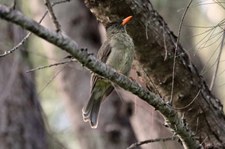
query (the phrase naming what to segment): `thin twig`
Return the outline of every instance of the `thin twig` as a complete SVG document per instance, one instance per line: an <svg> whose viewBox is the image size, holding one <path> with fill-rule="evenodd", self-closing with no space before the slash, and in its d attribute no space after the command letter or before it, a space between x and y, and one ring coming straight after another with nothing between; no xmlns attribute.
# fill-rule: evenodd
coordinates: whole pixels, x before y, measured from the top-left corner
<svg viewBox="0 0 225 149"><path fill-rule="evenodd" d="M16 46L11 49L6 51L2 54L1 53L0 58L8 55L12 53L16 50L18 49L27 41L31 34L31 32L29 32ZM48 12L49 11L46 11L38 23L40 24L46 16Z"/></svg>
<svg viewBox="0 0 225 149"><path fill-rule="evenodd" d="M48 88L48 86L58 75L60 73L64 70L65 66L63 66L59 71L55 73L53 77L49 80L47 82L44 86L44 87L43 87L38 91L38 95L40 95L46 88L47 86Z"/></svg>
<svg viewBox="0 0 225 149"><path fill-rule="evenodd" d="M24 44L28 39L30 37L31 33L29 32L18 44L11 49L6 51L2 54L0 54L0 58L3 57L4 57L14 52L18 49L23 45L24 45ZM58 4L65 3L65 2L69 2L71 0L62 0L64 1L60 1L52 3L52 7ZM40 24L46 16L48 14L48 10L46 10L46 11L38 23ZM15 4L16 6L16 0L15 0L12 7L14 7Z"/></svg>
<svg viewBox="0 0 225 149"><path fill-rule="evenodd" d="M16 1L18 0L13 0L13 3L11 8L15 10L17 2Z"/></svg>
<svg viewBox="0 0 225 149"><path fill-rule="evenodd" d="M172 141L176 139L178 137L166 137L168 138L163 138L151 139L147 140L134 143L127 148L128 149L132 149L142 145L145 144L157 142L159 142Z"/></svg>
<svg viewBox="0 0 225 149"><path fill-rule="evenodd" d="M11 49L6 51L2 54L0 54L0 58L3 57L4 57L12 53L16 50L20 48L27 40L31 34L30 31L16 46Z"/></svg>
<svg viewBox="0 0 225 149"><path fill-rule="evenodd" d="M146 23L145 25L146 29L145 27L146 40L148 40L148 31L147 26L148 28L148 23Z"/></svg>
<svg viewBox="0 0 225 149"><path fill-rule="evenodd" d="M70 0L60 0L62 1L57 1L52 3L52 7L56 5L68 2L70 2Z"/></svg>
<svg viewBox="0 0 225 149"><path fill-rule="evenodd" d="M45 4L48 10L50 16L52 20L55 25L56 29L56 32L60 32L61 31L61 27L59 23L53 10L53 8L50 1L48 0L44 0L45 2Z"/></svg>
<svg viewBox="0 0 225 149"><path fill-rule="evenodd" d="M209 89L212 90L214 86L218 72L220 61L222 53L222 52L224 45L225 34L225 30L224 29L223 34L221 44L219 52L216 63L216 67L214 73L212 77L212 79Z"/></svg>
<svg viewBox="0 0 225 149"><path fill-rule="evenodd" d="M182 110L188 108L197 98L200 93L201 90L199 90L195 97L193 99L190 103L183 107L174 107L175 110Z"/></svg>
<svg viewBox="0 0 225 149"><path fill-rule="evenodd" d="M52 67L55 66L57 66L70 63L72 62L76 62L78 60L74 59L70 59L70 60L60 62L48 65L44 66L40 66L36 68L31 69L25 72L28 73L39 70Z"/></svg>
<svg viewBox="0 0 225 149"><path fill-rule="evenodd" d="M165 52L164 61L166 61L168 53L166 41L165 30L165 23L163 21L163 36L164 48Z"/></svg>
<svg viewBox="0 0 225 149"><path fill-rule="evenodd" d="M173 64L172 81L171 93L171 97L170 102L172 105L173 99L174 84L175 76L176 59L178 46L180 38L181 32L182 27L184 19L189 8L193 0L190 0L190 1L187 6L185 10L181 19L180 26L179 24L178 34L177 41L175 47L174 57Z"/></svg>
<svg viewBox="0 0 225 149"><path fill-rule="evenodd" d="M202 145L208 138L208 136L206 136L204 140L200 143Z"/></svg>

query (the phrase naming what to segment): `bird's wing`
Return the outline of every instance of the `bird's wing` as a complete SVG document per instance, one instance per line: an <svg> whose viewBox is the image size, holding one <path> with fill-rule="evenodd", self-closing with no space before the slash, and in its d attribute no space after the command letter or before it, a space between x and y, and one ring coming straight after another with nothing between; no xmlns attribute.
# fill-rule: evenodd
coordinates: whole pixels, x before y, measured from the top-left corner
<svg viewBox="0 0 225 149"><path fill-rule="evenodd" d="M112 46L111 48L110 44L108 39L107 41L105 41L99 50L97 57L99 59L104 63L106 63L106 61L111 52Z"/></svg>
<svg viewBox="0 0 225 149"><path fill-rule="evenodd" d="M102 45L98 52L97 57L97 58L103 62L104 63L106 63L107 59L111 52L111 48L112 49L110 45L109 40L106 40ZM94 87L97 81L97 80L102 79L101 77L93 73L91 79L91 81L92 91Z"/></svg>

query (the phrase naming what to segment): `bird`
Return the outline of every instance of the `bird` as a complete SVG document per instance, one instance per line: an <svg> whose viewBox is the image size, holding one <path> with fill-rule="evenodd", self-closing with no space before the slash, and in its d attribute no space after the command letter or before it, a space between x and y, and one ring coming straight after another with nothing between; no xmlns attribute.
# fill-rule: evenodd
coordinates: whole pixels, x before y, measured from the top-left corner
<svg viewBox="0 0 225 149"><path fill-rule="evenodd" d="M115 22L109 23L106 27L106 41L103 43L98 52L97 57L100 61L113 68L119 73L128 76L131 69L134 56L134 44L132 39L128 33L127 34L125 26L126 28L127 23L131 21L132 17L133 16L129 16L125 18ZM89 100L82 110L83 120L90 123L91 128L97 128L98 122L98 117L101 103L105 100L114 89L113 83L106 79L98 75L93 73L91 76L91 93L89 99Z"/></svg>

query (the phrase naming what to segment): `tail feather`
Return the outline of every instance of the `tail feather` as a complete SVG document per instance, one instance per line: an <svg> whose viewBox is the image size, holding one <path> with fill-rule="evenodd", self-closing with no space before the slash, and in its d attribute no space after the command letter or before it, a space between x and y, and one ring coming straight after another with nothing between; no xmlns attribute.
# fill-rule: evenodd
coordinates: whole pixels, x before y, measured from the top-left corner
<svg viewBox="0 0 225 149"><path fill-rule="evenodd" d="M91 96L89 100L87 106L82 109L83 119L86 123L88 120L92 128L97 128L98 122L98 116L100 108L101 100L102 99L92 99L95 97Z"/></svg>
<svg viewBox="0 0 225 149"><path fill-rule="evenodd" d="M98 79L94 81L94 83L93 87L91 91L91 95L87 104L82 110L83 119L85 122L89 122L92 128L97 128L98 122L98 117L101 103L113 90L114 89L110 82L106 80L107 81L100 79L99 81Z"/></svg>

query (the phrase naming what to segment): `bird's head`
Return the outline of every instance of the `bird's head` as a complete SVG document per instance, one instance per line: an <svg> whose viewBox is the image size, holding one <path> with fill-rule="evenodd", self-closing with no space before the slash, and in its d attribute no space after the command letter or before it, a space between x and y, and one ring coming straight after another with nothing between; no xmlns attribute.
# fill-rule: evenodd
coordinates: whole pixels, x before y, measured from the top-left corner
<svg viewBox="0 0 225 149"><path fill-rule="evenodd" d="M129 16L125 18L115 22L112 22L106 25L106 30L108 35L110 35L114 34L118 32L122 32L124 31L125 33L125 28L126 24L127 24L131 21L132 17L133 16Z"/></svg>

